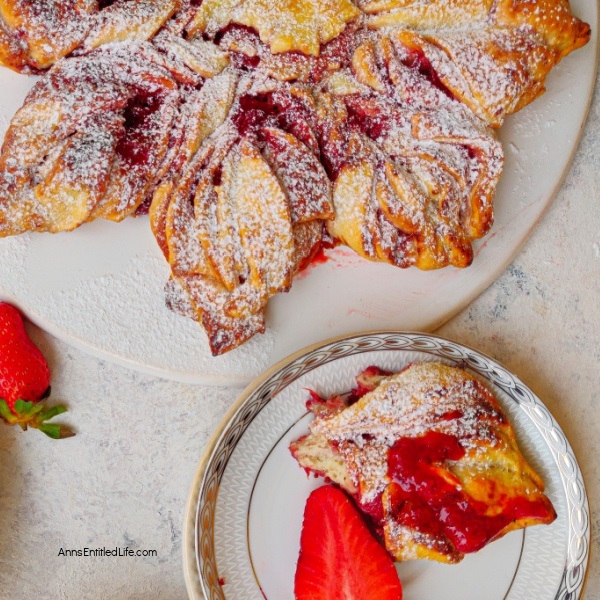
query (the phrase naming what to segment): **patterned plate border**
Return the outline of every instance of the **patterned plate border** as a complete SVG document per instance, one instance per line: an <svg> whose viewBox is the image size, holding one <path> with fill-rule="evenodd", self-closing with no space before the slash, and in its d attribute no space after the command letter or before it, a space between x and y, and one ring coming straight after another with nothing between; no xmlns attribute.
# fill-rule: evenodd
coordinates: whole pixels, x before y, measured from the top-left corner
<svg viewBox="0 0 600 600"><path fill-rule="evenodd" d="M523 382L491 358L466 346L430 334L386 331L365 333L333 339L302 350L277 364L248 386L224 417L205 449L190 494L183 525L183 552L184 572L189 596L193 600L226 600L219 583L214 553L214 523L216 500L221 479L234 448L255 416L283 389L298 378L320 366L347 356L375 351L416 351L460 363L496 385L515 401L531 420L547 444L558 469L566 498L568 517L568 538L567 559L559 588L553 600L580 600L584 587L590 546L589 506L582 475L572 449L563 432L546 407Z"/></svg>

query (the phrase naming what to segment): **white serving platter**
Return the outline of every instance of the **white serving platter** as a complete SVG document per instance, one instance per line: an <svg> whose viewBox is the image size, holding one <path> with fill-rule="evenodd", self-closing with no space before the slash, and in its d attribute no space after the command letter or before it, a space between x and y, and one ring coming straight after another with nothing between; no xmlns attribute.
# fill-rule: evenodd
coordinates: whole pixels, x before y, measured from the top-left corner
<svg viewBox="0 0 600 600"><path fill-rule="evenodd" d="M345 248L333 249L327 262L314 267L296 281L290 293L277 296L270 302L267 313L268 331L227 355L212 358L204 333L198 325L166 309L162 290L170 272L154 241L146 217L131 219L119 224L97 221L68 234L35 234L0 240L0 299L13 301L31 320L58 337L97 356L150 374L187 382L220 385L243 385L296 349L328 337L365 329L433 330L462 309L493 282L511 262L558 190L571 162L587 116L596 77L598 46L598 3L574 0L573 11L592 25L593 38L589 45L566 58L549 77L547 94L515 116L510 117L500 133L507 157L495 204L495 224L491 233L477 245L475 263L465 271L449 268L435 272L404 271L384 264L367 263ZM0 68L0 136L4 132L34 80Z"/></svg>

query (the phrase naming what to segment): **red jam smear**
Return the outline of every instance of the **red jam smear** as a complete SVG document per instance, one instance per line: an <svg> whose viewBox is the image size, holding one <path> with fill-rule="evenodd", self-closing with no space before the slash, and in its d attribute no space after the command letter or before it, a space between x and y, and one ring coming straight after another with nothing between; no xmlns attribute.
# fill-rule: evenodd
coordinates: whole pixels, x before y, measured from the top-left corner
<svg viewBox="0 0 600 600"><path fill-rule="evenodd" d="M269 120L269 116L276 120L279 112L278 108L274 102L271 95L242 95L239 100L239 109L233 117L233 121L240 135L243 137L249 134L254 133Z"/></svg>
<svg viewBox="0 0 600 600"><path fill-rule="evenodd" d="M318 248L316 252L312 256L308 264L314 265L323 264L327 263L330 259L325 253L326 248L320 243Z"/></svg>
<svg viewBox="0 0 600 600"><path fill-rule="evenodd" d="M337 70L350 65L357 41L355 28L347 27L342 33L327 43L322 45L318 56L311 56L297 50L287 51L285 55L285 61L308 65L308 82L317 84L333 70ZM229 54L234 66L239 69L252 71L258 67L261 61L261 55L270 53L269 46L262 42L256 30L242 25L231 24L215 36L215 42L219 43L226 34L232 32L236 35L244 35L258 43L261 48L258 54L252 56L230 49Z"/></svg>
<svg viewBox="0 0 600 600"><path fill-rule="evenodd" d="M152 198L151 197L146 199L143 203L138 206L134 213L134 216L141 216L149 214L150 208L152 202Z"/></svg>
<svg viewBox="0 0 600 600"><path fill-rule="evenodd" d="M423 436L401 438L388 452L388 473L394 482L390 486L390 509L397 521L419 531L438 537L445 535L461 553L476 552L497 536L507 525L516 520L528 517L545 517L548 513L548 506L542 501L532 501L522 497L510 498L500 495L493 504L502 506L502 511L495 516L487 516L488 504L473 499L460 489L458 480L454 483L447 479L449 473L444 467L444 462L460 460L466 453L456 436L435 432L429 432ZM441 470L446 476L442 477Z"/></svg>
<svg viewBox="0 0 600 600"><path fill-rule="evenodd" d="M325 256L321 241L319 239L314 245L308 254L305 258L300 264L298 268L298 274L305 271L314 265L327 261L327 257ZM320 260L320 256L324 256L324 260Z"/></svg>
<svg viewBox="0 0 600 600"><path fill-rule="evenodd" d="M446 87L440 78L429 60L421 50L412 48L411 50L406 49L407 53L402 61L405 66L415 69L435 87L451 98L455 97L453 93Z"/></svg>
<svg viewBox="0 0 600 600"><path fill-rule="evenodd" d="M321 47L321 50L318 57L312 58L311 64L310 79L311 83L318 83L330 73L330 69L333 65L338 68L342 68L347 66L351 63L352 57L356 48L356 33L353 27L347 27L342 33Z"/></svg>
<svg viewBox="0 0 600 600"><path fill-rule="evenodd" d="M349 123L352 128L358 130L372 139L376 140L387 133L392 125L392 118L382 110L382 107L375 102L356 96L348 96L345 101L349 117Z"/></svg>
<svg viewBox="0 0 600 600"><path fill-rule="evenodd" d="M331 257L326 254L326 250L334 248L338 242L329 236L327 232L324 232L322 239L315 245L306 260L302 264L298 272L306 271L321 264L325 264L331 260Z"/></svg>
<svg viewBox="0 0 600 600"><path fill-rule="evenodd" d="M362 511L371 518L376 527L377 531L382 534L381 525L385 517L383 507L382 498L382 494L379 494L375 499L370 502L366 503L358 502Z"/></svg>
<svg viewBox="0 0 600 600"><path fill-rule="evenodd" d="M149 143L152 143L151 132L156 126L151 123L155 113L160 110L164 99L159 95L147 95L135 97L124 110L124 117L125 135L117 144L116 151L130 167L146 165L150 162Z"/></svg>
<svg viewBox="0 0 600 600"><path fill-rule="evenodd" d="M252 95L248 94L241 96L239 100L239 108L233 117L233 121L241 137L252 136L262 137L261 127L277 127L288 132L301 141L308 147L315 150L316 144L311 123L314 119L308 108L301 100L283 92L272 92L274 93Z"/></svg>

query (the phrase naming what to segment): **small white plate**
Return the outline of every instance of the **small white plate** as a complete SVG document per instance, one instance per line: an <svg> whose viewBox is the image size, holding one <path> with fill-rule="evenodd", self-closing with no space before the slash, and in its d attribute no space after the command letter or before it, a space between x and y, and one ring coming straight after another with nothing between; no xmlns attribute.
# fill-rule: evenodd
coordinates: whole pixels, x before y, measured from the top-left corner
<svg viewBox="0 0 600 600"><path fill-rule="evenodd" d="M573 12L592 25L592 39L588 45L567 58L549 75L546 94L506 122L499 134L507 156L495 203L495 222L492 232L475 246L476 256L473 266L463 270L448 268L434 272L402 270L383 264L369 263L343 247L331 251L331 259L295 281L290 294L279 294L268 303L267 332L222 357L212 357L201 326L166 309L163 288L170 272L152 236L147 218L129 219L120 224L97 221L69 233L27 235L0 240L0 298L12 300L38 325L72 344L98 356L150 374L193 383L224 385L245 385L270 366L297 349L323 339L366 329L434 330L483 292L511 262L550 202L565 176L583 129L596 79L598 47L598 2L588 0L572 0ZM33 83L31 78L0 68L0 138Z"/></svg>
<svg viewBox="0 0 600 600"><path fill-rule="evenodd" d="M206 449L191 490L183 530L184 567L190 599L293 600L293 585L305 501L312 490L324 484L320 479L308 478L289 453L288 443L306 433L311 418L304 407L308 387L325 396L350 390L358 373L371 364L395 372L414 361L438 361L466 368L488 382L513 424L522 453L546 482L546 490L558 514L554 524L513 532L454 566L419 560L398 566L406 600L577 600L581 596L589 554L589 509L581 473L567 439L542 402L517 378L493 360L473 350L438 337L417 333L386 332L359 334L316 345L281 362L247 388L223 420Z"/></svg>

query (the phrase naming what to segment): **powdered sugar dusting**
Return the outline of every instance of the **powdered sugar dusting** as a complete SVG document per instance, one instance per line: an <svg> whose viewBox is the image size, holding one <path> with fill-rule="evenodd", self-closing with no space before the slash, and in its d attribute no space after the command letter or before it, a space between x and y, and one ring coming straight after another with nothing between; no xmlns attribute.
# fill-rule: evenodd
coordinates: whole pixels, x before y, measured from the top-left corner
<svg viewBox="0 0 600 600"><path fill-rule="evenodd" d="M336 147L334 151L339 158L334 169L342 169L334 190L335 218L329 225L330 232L367 258L385 261L403 267L415 264L423 268L433 268L447 265L466 266L472 259L471 240L485 234L491 225L493 192L502 168L502 150L492 131L469 110L441 86L433 74L421 73L425 69L404 45L394 38L374 37L357 49L345 83L341 85L339 77L325 82L334 98L328 117L340 123L329 134ZM373 65L381 65L374 75ZM360 85L350 85L354 77Z"/></svg>
<svg viewBox="0 0 600 600"><path fill-rule="evenodd" d="M368 503L376 498L390 481L387 472L387 450L403 437L417 437L433 431L457 437L468 454L481 455L490 447L506 448L506 442L497 429L507 423L496 401L482 383L460 370L426 363L418 363L384 381L377 389L340 413L328 419L316 419L311 426L311 431L322 435L335 444L350 466L350 471L361 490L361 502Z"/></svg>
<svg viewBox="0 0 600 600"><path fill-rule="evenodd" d="M212 36L231 23L236 23L256 29L273 54L291 51L300 51L305 54L318 56L321 45L338 36L348 23L359 16L360 12L350 0L287 0L277 3L261 0L204 0L190 28L195 35L200 32Z"/></svg>
<svg viewBox="0 0 600 600"><path fill-rule="evenodd" d="M35 2L19 2L12 8L10 24L3 22L2 26L11 42L19 42L19 56L14 57L11 66L20 70L44 69L75 50L86 52L102 44L127 40L146 40L152 37L162 26L185 3L180 0L124 0L99 3L93 0L39 0Z"/></svg>

